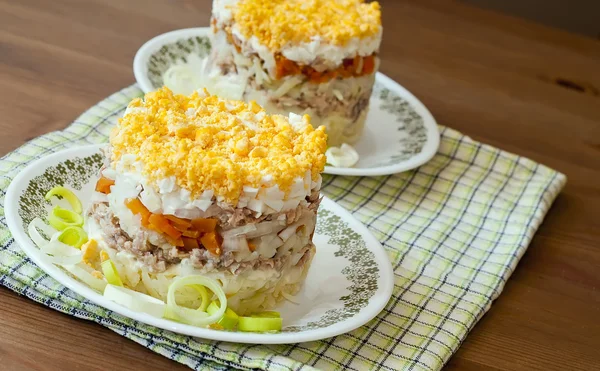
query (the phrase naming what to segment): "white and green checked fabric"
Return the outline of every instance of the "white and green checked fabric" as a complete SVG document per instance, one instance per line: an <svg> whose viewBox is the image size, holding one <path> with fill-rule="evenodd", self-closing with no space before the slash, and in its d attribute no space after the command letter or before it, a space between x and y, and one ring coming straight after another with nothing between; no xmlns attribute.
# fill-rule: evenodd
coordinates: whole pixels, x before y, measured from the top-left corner
<svg viewBox="0 0 600 371"><path fill-rule="evenodd" d="M0 284L54 309L96 322L165 356L196 369L226 369L231 368L281 370L337 369L439 370L460 345L472 328L499 295L553 201L566 182L564 175L531 161L476 142L448 128L442 128L440 151L429 163L414 171L383 177L325 177L323 191L364 223L386 248L395 271L395 287L392 298L384 310L368 324L350 333L326 340L292 345L246 345L206 341L158 329L115 314L87 301L50 278L30 261L15 243L6 227L4 208L0 205ZM142 94L135 84L111 96L89 110L63 131L50 133L31 141L0 160L0 202L3 206L5 192L11 180L31 161L64 148L105 141L110 128L130 100Z"/></svg>

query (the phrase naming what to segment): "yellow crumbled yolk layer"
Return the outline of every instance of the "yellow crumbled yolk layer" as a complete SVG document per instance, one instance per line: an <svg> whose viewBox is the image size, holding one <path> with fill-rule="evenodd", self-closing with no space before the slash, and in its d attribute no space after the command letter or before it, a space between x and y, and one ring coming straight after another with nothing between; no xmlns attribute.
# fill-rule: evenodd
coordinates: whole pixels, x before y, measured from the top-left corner
<svg viewBox="0 0 600 371"><path fill-rule="evenodd" d="M194 197L206 190L213 190L216 196L223 196L227 202L236 202L243 190L243 186L259 187L265 175L272 175L274 183L279 185L281 190L288 191L295 180L310 171L314 181L323 170L325 164L326 136L324 126L315 129L311 126L309 116L302 117L303 124L297 132L285 116L266 114L263 108L254 102L247 104L241 101L226 100L208 94L206 90L202 93L195 92L190 96L176 95L167 88L146 94L144 99L135 99L128 105L129 111L111 133L112 161L118 161L125 154L135 155L142 161L144 175L156 185L158 181L174 175L177 185L190 191Z"/></svg>
<svg viewBox="0 0 600 371"><path fill-rule="evenodd" d="M380 5L376 2L366 3L362 0L241 0L232 7L234 20L244 36L248 38L256 36L261 43L275 52L288 43L293 44L312 41L313 37L319 37L323 40L333 44L342 46L354 38L360 39L373 36L381 30L381 16Z"/></svg>

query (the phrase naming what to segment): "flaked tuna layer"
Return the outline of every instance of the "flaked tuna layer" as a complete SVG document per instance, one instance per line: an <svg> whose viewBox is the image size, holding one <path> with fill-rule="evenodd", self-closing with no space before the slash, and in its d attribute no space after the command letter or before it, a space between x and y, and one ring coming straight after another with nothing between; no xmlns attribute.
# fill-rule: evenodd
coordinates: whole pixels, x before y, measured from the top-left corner
<svg viewBox="0 0 600 371"><path fill-rule="evenodd" d="M235 239L247 239L252 244L270 243L272 246L263 247L260 254L257 250L243 255L239 250L228 249L228 244L224 243L223 254L215 255L202 248L194 249L190 251L170 245L165 241L157 245L150 242L152 232L143 227L137 228L137 233L130 235L121 228L120 222L107 203L101 202L95 203L89 208L87 216L96 226L102 235L102 239L109 247L118 251L123 251L133 254L139 262L153 272L162 272L174 264L179 264L185 260L196 269L217 270L227 270L236 275L248 269L257 270L271 268L279 269L287 264L289 259L296 260L294 265L302 263L303 257L312 246L311 238L314 230L314 221L320 201L319 194L315 193L308 201L308 206L300 205L295 209L269 215L259 215L248 208L224 210L216 216L219 220L219 231L226 239L230 236ZM283 236L285 243L278 237L288 228L296 229L293 236ZM249 246L247 241L244 246Z"/></svg>

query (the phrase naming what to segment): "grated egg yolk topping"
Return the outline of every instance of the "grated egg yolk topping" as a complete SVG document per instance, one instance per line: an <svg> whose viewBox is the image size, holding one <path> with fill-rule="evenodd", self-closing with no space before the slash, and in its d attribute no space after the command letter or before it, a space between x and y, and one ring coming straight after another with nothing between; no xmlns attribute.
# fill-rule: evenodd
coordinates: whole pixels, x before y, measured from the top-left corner
<svg viewBox="0 0 600 371"><path fill-rule="evenodd" d="M279 50L287 44L294 44L304 42L309 42L318 37L332 44L342 46L354 38L360 39L376 35L381 29L381 16L380 5L376 2L366 3L362 0L241 0L231 7L234 20L244 36L248 38L255 36L262 44L275 51Z"/></svg>
<svg viewBox="0 0 600 371"><path fill-rule="evenodd" d="M167 177L174 176L178 185L190 191L194 198L206 190L213 190L216 196L222 196L227 202L236 202L243 190L243 186L259 187L265 176L272 175L272 181L284 191L288 191L295 180L310 171L314 180L323 171L325 163L326 136L324 127L313 128L307 115L302 118L301 125L292 125L285 116L269 115L258 104L222 99L204 92L194 92L191 96L177 95L166 87L157 91L146 94L144 99L135 99L128 106L128 111L111 133L112 161L117 162L125 154L135 155L142 162L144 175L153 184Z"/></svg>

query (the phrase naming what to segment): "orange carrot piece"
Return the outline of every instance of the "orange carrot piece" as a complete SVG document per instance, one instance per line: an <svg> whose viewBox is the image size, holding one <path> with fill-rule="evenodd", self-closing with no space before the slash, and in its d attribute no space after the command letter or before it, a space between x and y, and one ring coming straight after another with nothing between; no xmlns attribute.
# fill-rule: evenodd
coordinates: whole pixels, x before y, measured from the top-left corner
<svg viewBox="0 0 600 371"><path fill-rule="evenodd" d="M302 69L297 63L286 58L281 55L276 55L276 78L279 79L286 76L290 75L294 75L302 73Z"/></svg>
<svg viewBox="0 0 600 371"><path fill-rule="evenodd" d="M370 56L364 57L364 61L362 74L370 74L374 71L375 65L375 59L374 55L372 55Z"/></svg>
<svg viewBox="0 0 600 371"><path fill-rule="evenodd" d="M214 232L216 228L217 223L217 219L211 218L199 218L192 220L191 223L194 229L195 229L201 233L205 233Z"/></svg>
<svg viewBox="0 0 600 371"><path fill-rule="evenodd" d="M214 232L208 232L210 233L205 233L200 239L201 242L204 247L210 252L214 255L220 255L221 253L221 243L219 242L220 236L219 236Z"/></svg>
<svg viewBox="0 0 600 371"><path fill-rule="evenodd" d="M193 230L187 230L182 232L182 236L196 239L200 237L200 232L192 229Z"/></svg>
<svg viewBox="0 0 600 371"><path fill-rule="evenodd" d="M151 215L150 211L143 204L139 199L135 198L136 199L130 199L126 202L126 206L130 209L132 213L137 215L137 214L141 215L142 221L142 225L146 227L148 226L149 222L149 218Z"/></svg>
<svg viewBox="0 0 600 371"><path fill-rule="evenodd" d="M130 199L126 201L126 206L135 214L150 214L150 212L141 201L137 198L133 199Z"/></svg>
<svg viewBox="0 0 600 371"><path fill-rule="evenodd" d="M191 250L200 248L200 244L199 244L197 239L193 238L183 237L182 236L183 246L186 250Z"/></svg>
<svg viewBox="0 0 600 371"><path fill-rule="evenodd" d="M149 218L149 222L166 235L176 240L181 237L181 232L174 228L164 216L159 214L151 214Z"/></svg>
<svg viewBox="0 0 600 371"><path fill-rule="evenodd" d="M359 65L360 65L360 61L361 57L358 55L356 55L352 60L351 65L350 65L355 72L357 70Z"/></svg>
<svg viewBox="0 0 600 371"><path fill-rule="evenodd" d="M174 228L183 234L187 229L183 228L180 227L182 226L175 225L175 224L171 222L171 224L173 227Z"/></svg>
<svg viewBox="0 0 600 371"><path fill-rule="evenodd" d="M188 229L192 226L191 222L188 220L177 217L173 215L162 215L167 219L168 219L175 228L183 232L184 231Z"/></svg>
<svg viewBox="0 0 600 371"><path fill-rule="evenodd" d="M114 185L116 181L103 177L101 177L97 182L95 189L96 191L101 193L108 194L110 193L110 186Z"/></svg>
<svg viewBox="0 0 600 371"><path fill-rule="evenodd" d="M185 245L183 240L181 239L183 238L174 239L167 235L164 235L165 239L172 245L178 247L184 247Z"/></svg>
<svg viewBox="0 0 600 371"><path fill-rule="evenodd" d="M253 252L255 251L256 247L256 245L250 242L249 241L248 246L250 251Z"/></svg>

